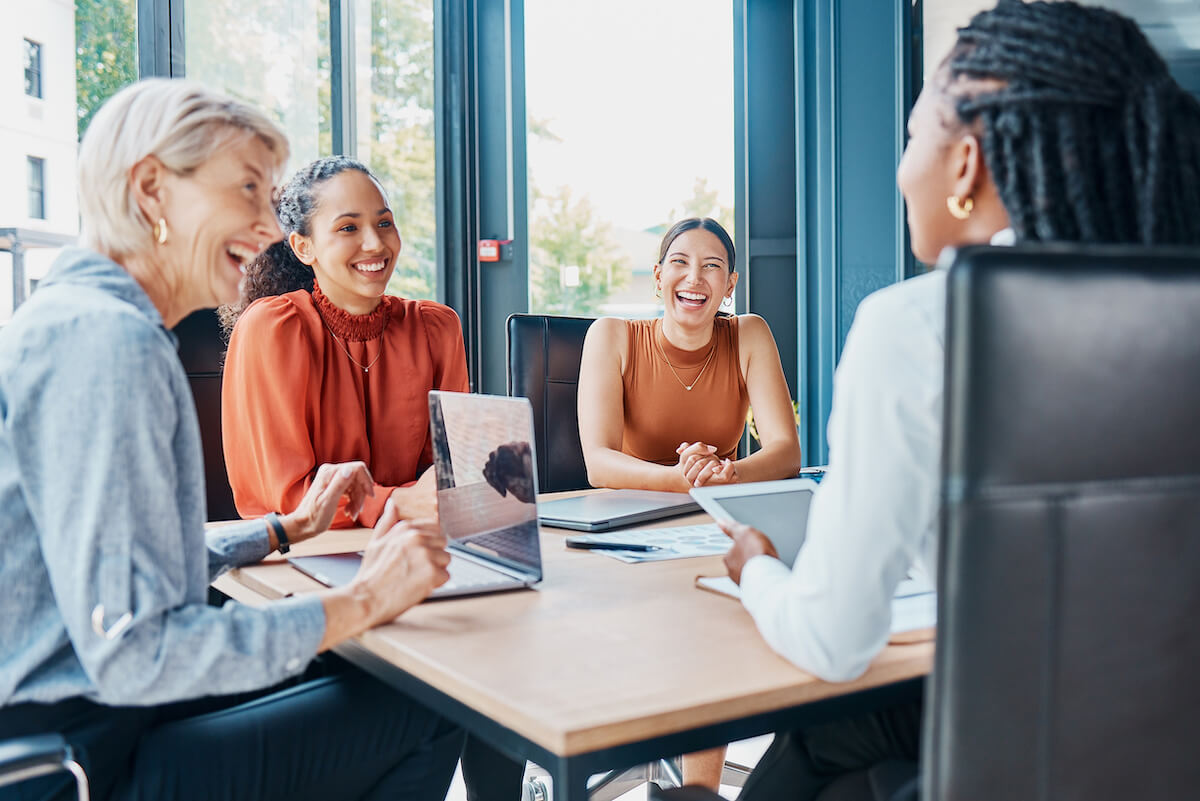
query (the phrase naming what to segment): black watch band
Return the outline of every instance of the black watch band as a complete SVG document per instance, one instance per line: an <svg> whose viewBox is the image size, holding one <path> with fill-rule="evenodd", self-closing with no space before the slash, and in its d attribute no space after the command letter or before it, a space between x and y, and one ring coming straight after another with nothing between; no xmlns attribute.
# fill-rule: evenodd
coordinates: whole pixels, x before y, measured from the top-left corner
<svg viewBox="0 0 1200 801"><path fill-rule="evenodd" d="M284 527L279 517L274 513L268 513L264 517L269 526L275 533L277 539L278 545L277 551L281 554L287 554L290 550L290 544Z"/></svg>

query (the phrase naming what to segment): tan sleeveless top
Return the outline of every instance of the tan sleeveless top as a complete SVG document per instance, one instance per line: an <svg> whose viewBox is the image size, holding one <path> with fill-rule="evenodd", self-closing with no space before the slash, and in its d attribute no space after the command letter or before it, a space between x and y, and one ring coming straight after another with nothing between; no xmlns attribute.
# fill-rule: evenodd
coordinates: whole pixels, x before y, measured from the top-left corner
<svg viewBox="0 0 1200 801"><path fill-rule="evenodd" d="M676 450L680 443L701 441L716 446L721 458L734 458L742 435L749 403L748 393L740 367L737 317L717 316L714 321L714 336L709 345L697 351L680 350L665 339L660 320L626 320L629 347L627 364L623 375L624 399L624 428L622 452L643 460L666 465L678 464ZM689 392L684 386L693 382L694 386Z"/></svg>

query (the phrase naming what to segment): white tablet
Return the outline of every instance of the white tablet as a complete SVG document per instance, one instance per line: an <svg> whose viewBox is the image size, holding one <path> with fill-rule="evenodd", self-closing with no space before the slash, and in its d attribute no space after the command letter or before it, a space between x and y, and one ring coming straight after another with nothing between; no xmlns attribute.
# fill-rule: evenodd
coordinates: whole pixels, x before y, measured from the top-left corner
<svg viewBox="0 0 1200 801"><path fill-rule="evenodd" d="M731 519L758 529L770 539L785 564L792 566L804 540L809 507L818 482L808 479L798 478L784 480L715 486L692 489L690 493L706 512L715 517Z"/></svg>

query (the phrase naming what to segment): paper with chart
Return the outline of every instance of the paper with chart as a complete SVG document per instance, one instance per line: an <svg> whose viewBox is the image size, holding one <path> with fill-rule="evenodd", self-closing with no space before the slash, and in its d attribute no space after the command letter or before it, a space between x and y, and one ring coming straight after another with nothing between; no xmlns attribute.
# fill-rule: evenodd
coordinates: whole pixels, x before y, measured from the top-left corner
<svg viewBox="0 0 1200 801"><path fill-rule="evenodd" d="M600 550L595 552L628 563L638 563L717 555L722 555L727 552L732 543L715 523L659 528L631 529L608 533L588 535L588 540L658 546L661 550L645 552L638 551Z"/></svg>

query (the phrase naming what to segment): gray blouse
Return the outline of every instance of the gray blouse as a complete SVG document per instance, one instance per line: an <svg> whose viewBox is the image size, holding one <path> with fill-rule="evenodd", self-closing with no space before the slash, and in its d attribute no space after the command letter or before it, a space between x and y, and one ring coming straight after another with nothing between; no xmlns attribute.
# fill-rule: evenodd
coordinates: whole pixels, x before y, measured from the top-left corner
<svg viewBox="0 0 1200 801"><path fill-rule="evenodd" d="M287 599L256 609L232 602L219 609L206 604L208 583L225 569L264 558L270 546L265 524L253 520L206 534L202 453L194 403L174 338L144 291L121 266L92 251L68 249L59 257L47 278L0 332L0 707L28 701L49 702L79 696L110 705L153 705L205 695L234 693L268 686L302 670L315 653L325 629L323 607L316 597Z"/></svg>

